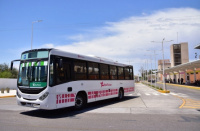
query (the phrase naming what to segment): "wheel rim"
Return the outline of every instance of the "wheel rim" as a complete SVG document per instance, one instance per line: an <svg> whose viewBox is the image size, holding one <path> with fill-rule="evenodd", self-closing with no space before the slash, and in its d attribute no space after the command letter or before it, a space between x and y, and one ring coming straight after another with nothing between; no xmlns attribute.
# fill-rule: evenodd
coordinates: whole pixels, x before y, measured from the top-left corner
<svg viewBox="0 0 200 131"><path fill-rule="evenodd" d="M75 105L77 106L75 107L82 107L83 103L83 101L82 97L79 97L79 95L76 99Z"/></svg>

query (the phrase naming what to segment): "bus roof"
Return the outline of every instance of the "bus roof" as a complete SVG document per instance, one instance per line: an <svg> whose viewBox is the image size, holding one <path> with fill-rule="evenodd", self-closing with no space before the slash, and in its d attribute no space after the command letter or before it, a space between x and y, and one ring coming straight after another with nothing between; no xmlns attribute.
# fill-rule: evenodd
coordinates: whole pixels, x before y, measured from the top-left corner
<svg viewBox="0 0 200 131"><path fill-rule="evenodd" d="M73 53L57 49L53 48L42 48L40 49L35 49L26 51L25 50L22 54L24 53L36 51L50 51L50 54L55 55L61 56L65 57L72 58L76 59L89 61L99 63L109 64L112 65L125 67L129 66L129 67L131 66L132 68L132 65L129 65L121 63L115 62L117 61L110 60L106 58L94 56L88 56L80 54Z"/></svg>
<svg viewBox="0 0 200 131"><path fill-rule="evenodd" d="M28 50L21 53L23 54L28 52L41 51L49 51L53 49L54 48L42 48L38 49L36 49Z"/></svg>

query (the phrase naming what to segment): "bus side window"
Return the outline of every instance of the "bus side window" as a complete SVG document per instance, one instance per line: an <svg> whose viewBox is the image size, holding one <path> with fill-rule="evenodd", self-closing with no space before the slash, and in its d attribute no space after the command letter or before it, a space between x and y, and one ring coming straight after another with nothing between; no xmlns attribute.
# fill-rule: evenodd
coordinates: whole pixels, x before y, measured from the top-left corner
<svg viewBox="0 0 200 131"><path fill-rule="evenodd" d="M86 72L87 74L86 66L86 62L85 61L75 60L74 63L74 72L75 80L86 80L87 79L87 75Z"/></svg>
<svg viewBox="0 0 200 131"><path fill-rule="evenodd" d="M63 67L65 78L65 82L70 81L72 80L71 69L71 64L72 66L71 61L71 59L65 58L63 60Z"/></svg>
<svg viewBox="0 0 200 131"><path fill-rule="evenodd" d="M60 58L61 57L57 58L56 63L56 84L59 84L67 82L72 80L71 71L71 65L72 65L71 63L71 59L62 57Z"/></svg>
<svg viewBox="0 0 200 131"><path fill-rule="evenodd" d="M62 65L59 63L61 58L57 58L56 61L56 66L55 64L56 68L56 84L60 84L65 82L66 81L64 69L63 66L63 62Z"/></svg>
<svg viewBox="0 0 200 131"><path fill-rule="evenodd" d="M125 67L124 70L125 68L124 72L125 70L125 79L128 80L130 79L129 71L129 67Z"/></svg>
<svg viewBox="0 0 200 131"><path fill-rule="evenodd" d="M130 67L130 72L129 73L131 81L132 80L134 79L133 74L133 69L134 68Z"/></svg>
<svg viewBox="0 0 200 131"><path fill-rule="evenodd" d="M109 70L108 72L109 68L108 70L108 65L102 64L100 64L100 75L102 80L108 80L109 78Z"/></svg>
<svg viewBox="0 0 200 131"><path fill-rule="evenodd" d="M123 80L124 78L124 71L123 67L118 67L118 79Z"/></svg>
<svg viewBox="0 0 200 131"><path fill-rule="evenodd" d="M116 80L117 78L117 67L115 66L110 66L110 76L111 80Z"/></svg>
<svg viewBox="0 0 200 131"><path fill-rule="evenodd" d="M98 80L99 78L99 68L97 63L89 62L88 63L88 71L89 79L92 80Z"/></svg>

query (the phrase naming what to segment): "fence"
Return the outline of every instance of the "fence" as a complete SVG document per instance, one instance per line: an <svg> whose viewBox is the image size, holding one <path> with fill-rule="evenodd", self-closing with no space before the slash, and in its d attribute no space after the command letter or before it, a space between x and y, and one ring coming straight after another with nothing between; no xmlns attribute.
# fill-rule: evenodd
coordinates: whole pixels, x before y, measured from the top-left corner
<svg viewBox="0 0 200 131"><path fill-rule="evenodd" d="M0 89L3 88L7 88L7 87L11 89L16 89L17 87L17 79L10 79L4 78L0 78Z"/></svg>

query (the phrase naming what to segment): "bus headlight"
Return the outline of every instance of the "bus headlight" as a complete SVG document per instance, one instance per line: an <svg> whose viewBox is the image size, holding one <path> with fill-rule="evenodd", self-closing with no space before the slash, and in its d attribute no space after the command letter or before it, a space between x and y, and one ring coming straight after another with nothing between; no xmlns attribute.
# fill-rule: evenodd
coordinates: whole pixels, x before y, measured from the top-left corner
<svg viewBox="0 0 200 131"><path fill-rule="evenodd" d="M16 93L19 99L20 97L21 99L21 96L18 92L18 90Z"/></svg>
<svg viewBox="0 0 200 131"><path fill-rule="evenodd" d="M44 93L40 98L39 96L39 100L43 101L49 94L49 92Z"/></svg>

